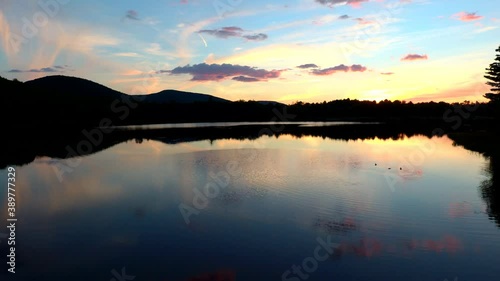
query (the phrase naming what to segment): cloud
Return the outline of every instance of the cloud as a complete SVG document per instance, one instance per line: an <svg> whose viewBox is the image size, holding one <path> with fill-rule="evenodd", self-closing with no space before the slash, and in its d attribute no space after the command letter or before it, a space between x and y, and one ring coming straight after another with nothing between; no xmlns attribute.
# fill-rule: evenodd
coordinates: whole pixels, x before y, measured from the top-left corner
<svg viewBox="0 0 500 281"><path fill-rule="evenodd" d="M370 1L368 0L316 0L314 1L320 4L325 5L330 7L340 5L350 5L350 6L358 8L361 7L361 3Z"/></svg>
<svg viewBox="0 0 500 281"><path fill-rule="evenodd" d="M229 26L231 27L224 27L223 29L225 30L238 32L242 32L243 30L242 28L234 26Z"/></svg>
<svg viewBox="0 0 500 281"><path fill-rule="evenodd" d="M220 29L211 29L202 30L198 31L198 33L202 33L212 35L216 37L225 39L229 37L242 37L241 32L243 31L241 28L232 26L234 27L224 27Z"/></svg>
<svg viewBox="0 0 500 281"><path fill-rule="evenodd" d="M382 72L379 74L384 75L392 75L395 73L393 72Z"/></svg>
<svg viewBox="0 0 500 281"><path fill-rule="evenodd" d="M484 101L483 94L489 91L489 87L484 83L480 81L467 84L463 86L446 88L447 89L437 89L435 93L423 94L407 99L408 101L417 102L440 101L454 102L468 100L473 101L477 100Z"/></svg>
<svg viewBox="0 0 500 281"><path fill-rule="evenodd" d="M368 69L364 66L357 64L353 64L355 65L352 65L350 69L352 73L353 72L363 72L367 70Z"/></svg>
<svg viewBox="0 0 500 281"><path fill-rule="evenodd" d="M53 28L45 28L40 34L45 44L46 45L41 45L45 48L50 45L55 45L59 53L63 50L68 50L88 55L95 55L96 49L104 47L115 46L121 43L122 41L110 35L105 34L93 33L93 31L84 29L76 31L76 26L71 26L65 27L60 23L56 23Z"/></svg>
<svg viewBox="0 0 500 281"><path fill-rule="evenodd" d="M131 70L127 70L121 73L121 75L126 76L134 76L143 75L144 73L145 72L135 69L129 69Z"/></svg>
<svg viewBox="0 0 500 281"><path fill-rule="evenodd" d="M125 17L132 20L135 20L139 21L140 19L138 17L138 13L134 10L130 10L126 13Z"/></svg>
<svg viewBox="0 0 500 281"><path fill-rule="evenodd" d="M258 78L242 76L235 76L237 77L233 77L232 80L243 82L254 82L263 81L259 79Z"/></svg>
<svg viewBox="0 0 500 281"><path fill-rule="evenodd" d="M474 31L474 33L482 33L497 29L499 27L497 26L488 26L481 28Z"/></svg>
<svg viewBox="0 0 500 281"><path fill-rule="evenodd" d="M313 24L317 25L321 25L331 23L336 21L339 20L339 17L335 15L329 14L327 15L321 16L312 21Z"/></svg>
<svg viewBox="0 0 500 281"><path fill-rule="evenodd" d="M177 67L169 71L168 71L171 75L186 74L192 75L192 81L220 81L232 77L232 80L246 82L267 81L267 79L278 78L284 70L271 70L259 69L254 67L229 64L212 64L200 63L202 64L188 65L181 67ZM166 70L161 72L167 72Z"/></svg>
<svg viewBox="0 0 500 281"><path fill-rule="evenodd" d="M361 18L355 18L355 20L359 23L357 24L364 25L373 24L376 22L372 20L369 20Z"/></svg>
<svg viewBox="0 0 500 281"><path fill-rule="evenodd" d="M157 56L161 56L169 58L169 59L177 57L175 53L164 50L160 44L158 43L150 43L149 47L147 47L144 51L149 54Z"/></svg>
<svg viewBox="0 0 500 281"><path fill-rule="evenodd" d="M347 15L345 14L341 16L339 16L339 19L347 19L351 18Z"/></svg>
<svg viewBox="0 0 500 281"><path fill-rule="evenodd" d="M184 25L179 31L179 35L176 39L168 37L165 39L169 40L175 49L176 57L180 59L182 63L188 63L193 55L191 50L193 46L190 40L191 36L195 33L199 32L204 27L210 24L212 24L219 19L215 17L211 17L213 18L204 19L197 22L192 23Z"/></svg>
<svg viewBox="0 0 500 281"><path fill-rule="evenodd" d="M452 16L459 20L466 22L472 21L479 20L483 18L483 16L476 15L478 14L476 13L461 12L456 14Z"/></svg>
<svg viewBox="0 0 500 281"><path fill-rule="evenodd" d="M12 69L6 72L11 73L48 73L59 72L59 73L68 71L72 70L66 65L62 66L63 65L57 65L50 67L46 67L42 68L25 70L16 69Z"/></svg>
<svg viewBox="0 0 500 281"><path fill-rule="evenodd" d="M232 37L237 37L244 38L251 41L262 41L267 39L268 37L269 36L263 33L253 34L244 34L244 30L242 28L234 26L229 26L231 27L224 27L220 29L209 29L199 30L198 33L203 34L208 34L214 36L218 38L226 39Z"/></svg>
<svg viewBox="0 0 500 281"><path fill-rule="evenodd" d="M18 49L14 47L12 43L13 41L13 34L12 34L10 25L8 21L4 16L2 9L1 11L0 9L0 40L2 43L3 50L6 54L7 58L14 55L18 52Z"/></svg>
<svg viewBox="0 0 500 281"><path fill-rule="evenodd" d="M149 25L154 29L157 31L160 31L153 26L157 25L159 22L159 21L152 18L139 18L138 13L137 11L133 10L128 10L126 14L122 20L123 22L123 19L126 19L138 22L140 22L143 24Z"/></svg>
<svg viewBox="0 0 500 281"><path fill-rule="evenodd" d="M347 66L343 64L324 69L315 69L310 72L311 74L319 76L323 76L330 75L334 74L338 72L363 72L367 70L368 69L364 66L357 64L355 64L351 66Z"/></svg>
<svg viewBox="0 0 500 281"><path fill-rule="evenodd" d="M261 33L252 35L247 35L241 36L244 38L248 40L255 41L262 41L268 38L269 37L265 34Z"/></svg>
<svg viewBox="0 0 500 281"><path fill-rule="evenodd" d="M401 61L408 61L423 60L427 60L428 58L428 57L425 53L424 55L414 54L409 54L402 58L401 57Z"/></svg>
<svg viewBox="0 0 500 281"><path fill-rule="evenodd" d="M315 64L309 63L310 64L305 64L297 66L297 68L305 69L310 68L317 68L319 67Z"/></svg>
<svg viewBox="0 0 500 281"><path fill-rule="evenodd" d="M123 57L141 57L141 55L137 53L133 52L122 52L121 53L117 53L113 54L116 56Z"/></svg>

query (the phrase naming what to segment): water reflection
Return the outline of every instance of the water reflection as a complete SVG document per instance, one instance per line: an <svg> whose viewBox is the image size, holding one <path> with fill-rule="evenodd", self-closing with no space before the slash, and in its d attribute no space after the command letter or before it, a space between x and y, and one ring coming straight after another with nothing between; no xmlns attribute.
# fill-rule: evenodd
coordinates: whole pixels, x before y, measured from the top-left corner
<svg viewBox="0 0 500 281"><path fill-rule="evenodd" d="M221 126L211 127L207 125L191 128L178 127L164 128L141 130L115 129L108 133L102 133L102 138L97 135L92 135L93 129L86 129L86 134L80 129L43 128L28 130L21 128L13 129L12 136L1 140L2 147L8 148L0 158L0 168L4 169L7 165L23 165L33 162L36 158L46 156L61 159L84 155L90 155L109 148L117 144L130 141L140 143L144 140L157 140L167 144L187 143L196 141L207 140L211 142L218 140L254 140L265 135L278 137L282 135L291 135L297 137L309 136L341 140L376 139L386 140L390 139L395 140L420 134L428 136L432 136L432 130L424 127L411 127L393 125L368 123L352 124L341 123L334 126L325 126L320 121L316 128L312 122L288 124L278 131L269 130L269 126L261 125L250 126L245 124L233 127ZM82 142L90 144L89 148L81 146Z"/></svg>
<svg viewBox="0 0 500 281"><path fill-rule="evenodd" d="M500 184L498 178L500 174L500 166L498 162L500 161L500 154L499 154L489 156L489 162L486 170L489 174L490 178L481 183L480 187L483 197L487 203L487 210L491 218L493 218L498 226L500 227Z"/></svg>
<svg viewBox="0 0 500 281"><path fill-rule="evenodd" d="M111 280L111 270L126 267L127 273L143 280L280 280L283 272L312 255L319 237L329 237L340 245L328 260L319 265L307 280L442 280L451 275L466 280L494 280L500 272L495 265L495 258L500 250L498 222L498 190L495 186L498 171L491 153L484 156L470 152L465 141L456 136L429 138L429 131L413 129L403 133L398 128L380 127L380 133L369 124L363 130L358 125L334 128L293 127L273 135L259 136L260 127L212 128L160 130L143 132L127 131L113 133L102 147L83 156L71 172L65 173L61 182L53 170L61 162L76 160L64 156L65 145L77 143L77 137L36 144L25 152L27 141L19 141L1 162L5 165L16 163L15 155L24 155L24 165L18 167L19 228L18 232L19 280ZM196 208L187 225L179 209L181 203L193 207L193 199L217 184L220 192L205 198L204 208ZM416 162L407 160L429 142L436 146L433 152ZM2 220L6 219L6 196L0 196ZM0 242L0 252L5 252L7 245ZM387 179L396 179L392 190ZM496 227L488 218L496 220Z"/></svg>
<svg viewBox="0 0 500 281"><path fill-rule="evenodd" d="M483 198L487 204L487 211L489 215L496 223L500 228L500 184L498 178L500 174L500 151L498 145L500 138L498 133L490 132L481 132L474 134L463 133L461 134L452 134L451 136L454 141L454 145L458 145L466 148L472 151L478 152L488 159L488 160L484 166L484 170L488 178L481 182L479 188Z"/></svg>
<svg viewBox="0 0 500 281"><path fill-rule="evenodd" d="M340 221L332 220L328 220L320 218L319 218L314 222L314 226L319 228L328 233L337 235L346 234L353 231L357 230L357 227L354 221L350 218L344 218L344 219Z"/></svg>

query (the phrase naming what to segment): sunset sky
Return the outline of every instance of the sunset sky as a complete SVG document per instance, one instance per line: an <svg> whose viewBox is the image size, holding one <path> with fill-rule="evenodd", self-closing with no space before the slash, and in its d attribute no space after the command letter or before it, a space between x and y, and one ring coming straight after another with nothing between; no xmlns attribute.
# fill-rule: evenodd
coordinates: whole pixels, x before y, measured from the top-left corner
<svg viewBox="0 0 500 281"><path fill-rule="evenodd" d="M0 76L24 81L48 75L65 75L85 78L129 94L153 93L166 89L175 89L210 94L231 100L274 100L287 103L298 101L313 102L346 98L368 100L445 101L484 100L482 95L488 91L483 77L485 70L495 57L495 50L500 44L500 8L496 0L300 0L292 1L206 0L104 1L48 0L32 1L0 0Z"/></svg>

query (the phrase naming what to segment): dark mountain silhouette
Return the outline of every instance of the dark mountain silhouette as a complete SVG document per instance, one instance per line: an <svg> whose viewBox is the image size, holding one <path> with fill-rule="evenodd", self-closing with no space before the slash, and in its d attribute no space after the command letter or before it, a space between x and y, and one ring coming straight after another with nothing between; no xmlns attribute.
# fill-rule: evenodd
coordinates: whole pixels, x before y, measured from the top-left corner
<svg viewBox="0 0 500 281"><path fill-rule="evenodd" d="M285 106L285 104L279 102L273 101L262 100L260 101L256 101L259 103L265 105L283 106Z"/></svg>
<svg viewBox="0 0 500 281"><path fill-rule="evenodd" d="M0 101L4 108L9 108L12 114L2 111L2 124L7 127L26 126L31 127L53 125L67 125L80 127L99 126L102 120L111 120L112 125L177 122L244 121L261 121L270 120L274 114L272 110L278 103L264 105L257 102L234 102L210 95L169 90L147 95L128 95L86 79L57 75L40 78L26 82L12 81L2 78L0 84L2 91L0 95Z"/></svg>
<svg viewBox="0 0 500 281"><path fill-rule="evenodd" d="M48 76L23 83L14 81L10 81L3 79L1 83L2 91L0 95L0 100L4 108L8 108L10 112L2 111L2 123L8 127L22 124L31 127L50 124L59 125L85 126L98 124L101 119L112 114L111 105L114 100L119 100L127 96L121 93L91 81L75 77L59 76Z"/></svg>
<svg viewBox="0 0 500 281"><path fill-rule="evenodd" d="M121 98L125 94L92 81L88 80L82 78L58 75L48 76L24 82L27 86L67 95L72 98L80 97L82 98L86 98L115 99Z"/></svg>
<svg viewBox="0 0 500 281"><path fill-rule="evenodd" d="M297 102L289 105L271 101L230 101L210 95L168 90L148 95L128 95L91 81L75 77L61 76L48 76L23 83L0 78L0 101L2 106L9 109L9 113L4 110L1 114L2 123L5 127L24 126L28 127L54 125L64 125L81 127L98 126L105 120L113 125L122 125L191 122L225 122L258 121L378 121L386 122L415 121L432 126L445 122L454 128L466 125L495 122L494 115L495 109L492 104L467 102L461 103L430 102L416 103L401 101L364 101L347 99L316 103ZM283 116L294 116L290 118L283 120Z"/></svg>
<svg viewBox="0 0 500 281"><path fill-rule="evenodd" d="M210 95L179 91L175 90L165 90L160 92L152 94L145 95L141 95L140 98L142 98L143 102L150 103L156 103L160 104L169 103L183 103L206 102L231 102L231 101Z"/></svg>

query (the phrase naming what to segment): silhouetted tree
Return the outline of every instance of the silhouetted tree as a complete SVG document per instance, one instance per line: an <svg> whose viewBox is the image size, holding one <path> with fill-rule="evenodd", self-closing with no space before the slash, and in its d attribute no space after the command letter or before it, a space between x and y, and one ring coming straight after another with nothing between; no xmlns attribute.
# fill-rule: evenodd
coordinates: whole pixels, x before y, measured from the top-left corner
<svg viewBox="0 0 500 281"><path fill-rule="evenodd" d="M489 81L485 83L493 88L491 88L492 93L487 93L483 96L488 99L492 102L500 102L500 47L496 49L497 54L494 62L490 64L489 68L486 69L487 71L485 76L483 76L489 80Z"/></svg>

